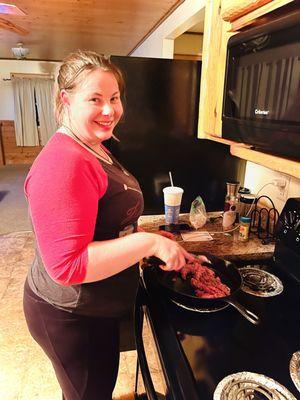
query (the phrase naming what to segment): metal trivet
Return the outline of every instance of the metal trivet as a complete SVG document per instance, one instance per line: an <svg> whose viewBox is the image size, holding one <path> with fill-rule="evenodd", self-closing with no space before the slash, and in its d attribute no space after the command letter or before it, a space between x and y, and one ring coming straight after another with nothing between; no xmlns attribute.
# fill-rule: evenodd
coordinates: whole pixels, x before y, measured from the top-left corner
<svg viewBox="0 0 300 400"><path fill-rule="evenodd" d="M244 267L239 269L239 271L242 277L242 285L241 289L246 292L255 296L262 297L268 297L275 296L279 294L283 291L283 285L279 278L272 274L261 269L253 267Z"/></svg>
<svg viewBox="0 0 300 400"><path fill-rule="evenodd" d="M250 372L241 372L239 373L233 374L226 377L217 385L213 396L213 400L285 400L297 400L286 388L276 381L264 375Z"/></svg>
<svg viewBox="0 0 300 400"><path fill-rule="evenodd" d="M173 300L171 300L173 303L182 308L191 311L201 313L208 313L220 311L228 307L230 305L228 304L220 305L219 307L211 308L203 308L191 307L183 305Z"/></svg>
<svg viewBox="0 0 300 400"><path fill-rule="evenodd" d="M290 361L290 363L289 368L291 377L295 385L299 392L300 392L300 351L298 351L294 353Z"/></svg>

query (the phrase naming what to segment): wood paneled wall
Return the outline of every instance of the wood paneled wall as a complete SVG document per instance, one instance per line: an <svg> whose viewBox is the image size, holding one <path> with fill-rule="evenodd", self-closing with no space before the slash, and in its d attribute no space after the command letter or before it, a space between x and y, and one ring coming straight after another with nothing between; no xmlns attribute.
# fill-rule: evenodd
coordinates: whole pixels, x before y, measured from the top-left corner
<svg viewBox="0 0 300 400"><path fill-rule="evenodd" d="M2 120L0 123L0 153L1 151L0 160L0 165L13 164L31 164L41 150L43 146L33 146L35 147L27 146L16 146L15 132L14 121L6 120Z"/></svg>

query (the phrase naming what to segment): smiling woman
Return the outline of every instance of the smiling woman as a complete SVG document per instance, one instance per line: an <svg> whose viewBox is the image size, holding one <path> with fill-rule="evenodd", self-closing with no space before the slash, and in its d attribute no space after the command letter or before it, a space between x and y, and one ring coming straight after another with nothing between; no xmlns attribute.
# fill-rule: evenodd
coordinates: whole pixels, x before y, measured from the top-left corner
<svg viewBox="0 0 300 400"><path fill-rule="evenodd" d="M119 324L121 317L132 312L139 280L138 260L153 255L159 257L169 270L177 270L193 257L175 242L162 236L151 233L138 232L137 221L143 210L143 196L137 180L102 146L103 141L113 136L113 130L123 114L122 97L124 86L121 72L106 58L93 52L79 51L70 55L62 64L59 72L56 99L56 117L61 126L48 142L33 164L25 182L25 190L37 244L36 255L25 284L24 299L24 312L30 332L46 353L54 366L65 400L110 400L117 376L119 356Z"/></svg>
<svg viewBox="0 0 300 400"><path fill-rule="evenodd" d="M99 141L103 141L109 139L112 135L113 130L123 114L123 109L118 84L113 73L99 69L86 73L85 81L80 83L80 89L74 93L70 92L66 89L62 89L60 93L60 99L64 108L64 116L61 124L78 133L78 137L92 148L99 149Z"/></svg>

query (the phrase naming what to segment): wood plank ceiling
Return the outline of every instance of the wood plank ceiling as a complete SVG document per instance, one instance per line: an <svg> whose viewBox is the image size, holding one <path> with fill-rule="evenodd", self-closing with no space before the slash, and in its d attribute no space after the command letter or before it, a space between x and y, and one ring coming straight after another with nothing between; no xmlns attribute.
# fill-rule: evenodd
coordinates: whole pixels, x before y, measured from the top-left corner
<svg viewBox="0 0 300 400"><path fill-rule="evenodd" d="M14 4L27 14L25 16L9 15L0 14L0 17L28 31L28 34L15 33L0 26L0 58L5 59L13 58L11 50L19 42L23 42L25 47L31 49L27 59L44 60L61 60L70 52L79 48L93 50L100 53L118 55L128 55L163 21L185 0L37 0L23 0L7 1L3 0L7 3Z"/></svg>

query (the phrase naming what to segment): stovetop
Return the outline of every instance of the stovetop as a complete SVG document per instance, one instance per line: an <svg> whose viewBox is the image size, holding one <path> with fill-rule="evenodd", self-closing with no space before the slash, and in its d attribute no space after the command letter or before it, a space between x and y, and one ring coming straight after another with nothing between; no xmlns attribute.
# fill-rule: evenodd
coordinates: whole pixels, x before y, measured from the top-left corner
<svg viewBox="0 0 300 400"><path fill-rule="evenodd" d="M271 297L263 298L240 292L238 298L240 302L259 316L261 321L259 325L253 325L231 306L214 313L197 313L183 309L169 301L164 301L164 306L193 373L200 399L212 399L215 390L219 382L228 375L246 371L267 376L275 380L289 390L297 398L299 394L291 378L289 370L289 364L293 354L300 349L300 313L298 308L300 304L299 286L289 279L270 262L269 265L262 265L258 267L276 275L287 288L283 290L281 294Z"/></svg>
<svg viewBox="0 0 300 400"><path fill-rule="evenodd" d="M293 354L300 351L300 259L299 244L300 234L299 209L300 199L292 199L287 204L282 213L279 225L279 242L276 246L274 256L262 264L239 262L238 269L248 267L265 271L266 279L275 279L275 295L257 296L240 290L236 299L248 309L258 315L261 322L257 325L252 324L234 308L230 305L218 311L210 312L198 312L190 311L181 307L164 297L157 298L158 295L145 276L145 283L151 298L155 298L156 305L153 309L153 318L157 312L160 321L157 327L166 333L168 324L176 337L180 348L177 357L182 353L194 378L198 398L202 400L241 399L261 400L270 399L298 399L300 395L290 373L290 365ZM239 373L246 373L246 384L251 386L252 379L256 378L261 381L261 387L256 391L250 391L247 398L247 388L245 397L220 397L219 388L230 379L232 374L234 380ZM275 384L279 386L279 391L283 389L282 397L276 397L277 394L265 392L264 381L274 389ZM169 350L170 365L177 363L176 359L172 359L172 349ZM168 339L163 345L168 347ZM236 390L241 391L241 383ZM300 355L298 359L300 373ZM174 353L175 346L173 341Z"/></svg>
<svg viewBox="0 0 300 400"><path fill-rule="evenodd" d="M282 293L269 297L258 297L241 291L237 296L238 301L259 316L261 322L255 326L230 305L218 311L210 312L198 312L186 310L169 300L160 296L147 280L145 273L145 282L151 298L155 298L156 307L152 308L151 312L154 319L158 316L159 320L156 333L157 337L167 330L166 323L172 328L165 339L161 345L164 350L171 342L170 335L174 334L192 373L199 400L218 400L223 398L213 397L216 389L222 380L233 374L247 372L260 375L260 380L264 377L270 378L280 385L297 399L299 395L296 387L291 378L289 367L293 354L300 350L300 286L298 282L283 271L271 260L263 265L252 264L250 268L261 269L277 277L283 287ZM178 363L178 357L170 348L168 364ZM248 397L254 400L264 400L269 398L261 394L260 397ZM268 397L272 399L285 399L285 397ZM233 397L234 400L249 398L245 397ZM243 269L249 262L245 265L238 265ZM232 398L224 396L226 400Z"/></svg>

